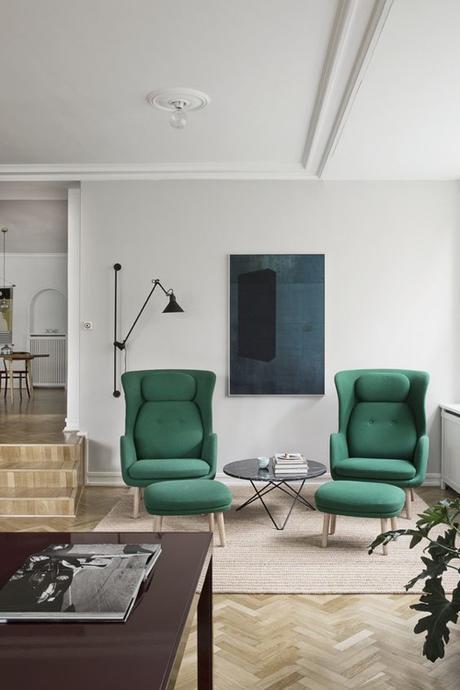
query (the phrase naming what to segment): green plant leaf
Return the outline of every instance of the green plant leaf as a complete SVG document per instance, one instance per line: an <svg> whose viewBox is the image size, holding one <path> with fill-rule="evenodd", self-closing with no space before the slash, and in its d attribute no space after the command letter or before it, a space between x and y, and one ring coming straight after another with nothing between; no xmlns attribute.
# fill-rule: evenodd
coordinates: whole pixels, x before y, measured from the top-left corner
<svg viewBox="0 0 460 690"><path fill-rule="evenodd" d="M424 655L432 662L444 657L445 647L449 640L450 634L448 623L457 623L460 607L460 583L456 586L451 601L446 596L440 578L431 578L426 581L420 603L412 605L411 608L429 614L419 620L413 631L418 634L426 631L426 635L423 650Z"/></svg>
<svg viewBox="0 0 460 690"><path fill-rule="evenodd" d="M379 546L386 544L403 536L411 536L409 548L413 548L424 540L428 541L421 557L424 569L404 587L408 590L421 580L425 580L423 592L419 603L412 606L413 609L422 611L429 614L420 619L415 628L416 634L426 631L426 635L423 652L432 662L444 656L445 645L449 640L448 622L456 623L460 609L460 582L456 588L450 601L446 596L442 584L442 577L447 568L452 568L460 573L459 561L460 550L455 543L460 532L460 498L455 499L444 499L426 509L423 513L419 514L415 529L397 530L378 535L369 547L370 554ZM431 530L438 525L446 525L445 533L433 539L430 534ZM458 562L451 566L453 560Z"/></svg>
<svg viewBox="0 0 460 690"><path fill-rule="evenodd" d="M372 543L368 546L368 553L371 554L378 546L390 543L392 541L396 541L399 537L404 536L412 536L414 540L414 538L419 538L419 531L413 529L409 529L403 530L399 529L379 534ZM422 536L418 541L422 538Z"/></svg>
<svg viewBox="0 0 460 690"><path fill-rule="evenodd" d="M422 556L421 559L425 566L424 570L406 584L405 587L406 591L413 587L420 580L428 578L432 578L432 579L441 577L442 573L447 569L446 563L442 560L435 560Z"/></svg>

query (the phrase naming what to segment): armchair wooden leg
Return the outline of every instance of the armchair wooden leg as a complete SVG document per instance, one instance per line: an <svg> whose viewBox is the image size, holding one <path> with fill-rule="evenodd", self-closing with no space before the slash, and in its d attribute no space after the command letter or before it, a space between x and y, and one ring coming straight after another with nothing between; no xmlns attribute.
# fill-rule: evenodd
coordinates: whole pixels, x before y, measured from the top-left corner
<svg viewBox="0 0 460 690"><path fill-rule="evenodd" d="M415 495L413 487L410 487L410 492L411 500L413 503L415 499Z"/></svg>
<svg viewBox="0 0 460 690"><path fill-rule="evenodd" d="M381 533L387 532L388 530L388 519L386 518L381 518ZM388 545L384 544L382 548L383 548L383 554L386 555L388 554Z"/></svg>
<svg viewBox="0 0 460 690"><path fill-rule="evenodd" d="M336 519L338 517L334 514L332 514L330 518L329 533L331 535L335 534L336 526Z"/></svg>
<svg viewBox="0 0 460 690"><path fill-rule="evenodd" d="M214 513L209 513L208 516L208 520L209 530L210 532L214 532Z"/></svg>
<svg viewBox="0 0 460 690"><path fill-rule="evenodd" d="M398 529L397 520L397 519L398 518L395 517L391 518L391 529L394 531Z"/></svg>
<svg viewBox="0 0 460 690"><path fill-rule="evenodd" d="M153 530L155 532L162 532L163 530L163 516L156 516L154 517Z"/></svg>
<svg viewBox="0 0 460 690"><path fill-rule="evenodd" d="M217 514L216 512L217 523L220 539L220 544L223 548L224 547L226 542L225 527L224 522L224 517L223 512L218 512Z"/></svg>
<svg viewBox="0 0 460 690"><path fill-rule="evenodd" d="M410 490L411 489L407 488L405 489L406 499L405 503L406 515L407 519L411 519L411 499Z"/></svg>
<svg viewBox="0 0 460 690"><path fill-rule="evenodd" d="M325 548L328 544L328 539L329 527L331 515L325 513L324 516L323 526L322 539L321 546Z"/></svg>
<svg viewBox="0 0 460 690"><path fill-rule="evenodd" d="M133 516L132 514L133 519L137 519L139 515L139 508L140 492L140 488L138 487L134 487L133 506Z"/></svg>

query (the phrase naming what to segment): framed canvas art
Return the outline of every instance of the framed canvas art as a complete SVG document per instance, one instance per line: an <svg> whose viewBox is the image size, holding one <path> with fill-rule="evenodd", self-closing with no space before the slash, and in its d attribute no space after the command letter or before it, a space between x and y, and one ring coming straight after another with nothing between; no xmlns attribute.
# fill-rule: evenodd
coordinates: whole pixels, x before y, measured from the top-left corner
<svg viewBox="0 0 460 690"><path fill-rule="evenodd" d="M244 255L230 255L230 352L229 395L320 395L324 393L324 346L325 258L323 254L250 254Z"/></svg>

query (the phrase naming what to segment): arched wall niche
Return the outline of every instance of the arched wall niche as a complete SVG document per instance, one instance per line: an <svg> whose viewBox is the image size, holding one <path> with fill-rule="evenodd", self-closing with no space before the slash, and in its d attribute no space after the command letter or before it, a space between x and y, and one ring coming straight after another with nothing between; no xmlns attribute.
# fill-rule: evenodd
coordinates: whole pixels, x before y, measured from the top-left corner
<svg viewBox="0 0 460 690"><path fill-rule="evenodd" d="M52 288L48 288L41 290L35 294L30 303L29 318L29 331L31 335L36 334L66 334L67 330L67 300L64 294L57 290Z"/></svg>

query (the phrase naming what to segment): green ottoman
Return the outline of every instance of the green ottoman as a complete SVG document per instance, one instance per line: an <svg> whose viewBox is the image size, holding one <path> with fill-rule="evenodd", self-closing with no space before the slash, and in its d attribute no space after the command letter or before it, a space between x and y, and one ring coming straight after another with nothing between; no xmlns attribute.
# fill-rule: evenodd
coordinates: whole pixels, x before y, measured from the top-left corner
<svg viewBox="0 0 460 690"><path fill-rule="evenodd" d="M391 519L391 529L397 529L396 518L401 512L405 503L405 493L403 489L393 485L374 482L340 481L331 481L321 486L315 493L315 501L318 510L324 513L324 518L322 538L322 546L326 548L328 541L328 534L335 534L336 520L336 515L371 518L380 518L382 533L388 531L388 519ZM383 553L387 556L387 545L383 545Z"/></svg>
<svg viewBox="0 0 460 690"><path fill-rule="evenodd" d="M145 488L144 495L144 501L147 512L155 516L154 525L154 531L161 531L163 516L168 516L208 514L209 530L214 532L214 516L216 516L221 546L225 546L225 532L223 512L230 508L232 501L232 495L229 489L219 481L208 479L186 479L157 482Z"/></svg>

